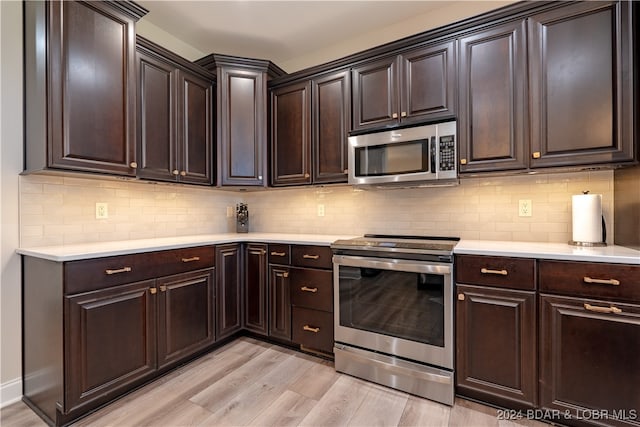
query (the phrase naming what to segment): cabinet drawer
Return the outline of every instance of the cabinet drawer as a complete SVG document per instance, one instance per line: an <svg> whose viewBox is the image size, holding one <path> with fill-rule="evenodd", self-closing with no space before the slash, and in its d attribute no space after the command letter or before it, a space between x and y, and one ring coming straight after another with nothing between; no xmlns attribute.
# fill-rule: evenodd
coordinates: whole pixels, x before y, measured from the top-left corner
<svg viewBox="0 0 640 427"><path fill-rule="evenodd" d="M292 312L292 334L293 342L309 348L323 351L329 353L333 353L333 313L297 307L293 307Z"/></svg>
<svg viewBox="0 0 640 427"><path fill-rule="evenodd" d="M290 245L284 244L268 244L268 250L269 256L268 263L290 265Z"/></svg>
<svg viewBox="0 0 640 427"><path fill-rule="evenodd" d="M204 247L185 248L172 250L90 259L65 263L64 275L65 285L65 294L71 294L90 291L133 282L200 269L214 267L214 246L202 246Z"/></svg>
<svg viewBox="0 0 640 427"><path fill-rule="evenodd" d="M184 248L158 252L154 255L158 264L158 276L172 275L189 271L193 271L213 267L215 264L215 246L202 246L200 247Z"/></svg>
<svg viewBox="0 0 640 427"><path fill-rule="evenodd" d="M296 266L332 269L332 252L330 247L326 246L293 245L291 252L291 264Z"/></svg>
<svg viewBox="0 0 640 427"><path fill-rule="evenodd" d="M332 312L333 310L332 271L290 268L291 303L296 306Z"/></svg>
<svg viewBox="0 0 640 427"><path fill-rule="evenodd" d="M640 302L640 266L621 264L615 264L580 262L555 261L541 260L539 264L539 282L541 291L576 296L600 298Z"/></svg>
<svg viewBox="0 0 640 427"><path fill-rule="evenodd" d="M484 285L496 287L529 290L535 290L535 260L533 259L502 257L478 256L463 255L461 256L456 256L456 281L460 283L476 285Z"/></svg>

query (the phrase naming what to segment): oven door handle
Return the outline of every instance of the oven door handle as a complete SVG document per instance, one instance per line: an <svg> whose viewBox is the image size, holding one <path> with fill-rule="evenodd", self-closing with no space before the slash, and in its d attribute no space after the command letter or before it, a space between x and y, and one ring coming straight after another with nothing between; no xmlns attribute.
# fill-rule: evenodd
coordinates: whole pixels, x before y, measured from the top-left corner
<svg viewBox="0 0 640 427"><path fill-rule="evenodd" d="M389 259L355 256L333 255L333 264L340 265L386 270L403 271L420 273L443 274L451 274L452 269L451 264L443 263L425 262L397 259Z"/></svg>

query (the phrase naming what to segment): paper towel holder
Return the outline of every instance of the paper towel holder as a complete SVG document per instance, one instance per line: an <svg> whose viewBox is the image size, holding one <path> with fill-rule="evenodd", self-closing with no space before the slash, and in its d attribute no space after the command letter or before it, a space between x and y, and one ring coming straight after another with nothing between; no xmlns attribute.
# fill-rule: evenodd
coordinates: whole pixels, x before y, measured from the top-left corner
<svg viewBox="0 0 640 427"><path fill-rule="evenodd" d="M584 247L602 247L607 246L606 239L606 225L603 214L601 217L602 225L602 242L583 242L571 240L567 243L570 245ZM586 195L590 192L587 190L582 192L582 193Z"/></svg>

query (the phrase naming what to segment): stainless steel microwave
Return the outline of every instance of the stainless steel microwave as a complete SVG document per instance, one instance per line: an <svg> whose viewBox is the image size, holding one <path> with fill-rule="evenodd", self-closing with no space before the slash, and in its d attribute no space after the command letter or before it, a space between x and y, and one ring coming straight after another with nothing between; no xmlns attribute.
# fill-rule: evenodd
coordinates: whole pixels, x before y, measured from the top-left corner
<svg viewBox="0 0 640 427"><path fill-rule="evenodd" d="M394 184L404 186L441 183L457 183L456 148L457 142L456 121L442 123L352 136L348 137L348 182L353 185L387 185Z"/></svg>

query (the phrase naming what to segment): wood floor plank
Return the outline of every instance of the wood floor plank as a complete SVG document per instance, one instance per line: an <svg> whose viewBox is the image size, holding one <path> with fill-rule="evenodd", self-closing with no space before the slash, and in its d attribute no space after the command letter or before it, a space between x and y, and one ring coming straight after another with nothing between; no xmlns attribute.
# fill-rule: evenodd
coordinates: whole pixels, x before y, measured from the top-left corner
<svg viewBox="0 0 640 427"><path fill-rule="evenodd" d="M298 426L302 420L311 410L317 403L317 401L304 396L290 390L285 390L272 404L254 418L248 425L256 427L266 426L289 427Z"/></svg>
<svg viewBox="0 0 640 427"><path fill-rule="evenodd" d="M239 367L234 371L204 389L190 398L190 401L203 407L214 413L225 406L230 401L254 382L258 380L263 376L267 375L272 368L291 355L284 352L271 348L266 350Z"/></svg>
<svg viewBox="0 0 640 427"><path fill-rule="evenodd" d="M254 382L231 400L222 408L216 411L207 422L211 424L240 426L247 425L274 402L286 389L288 385L313 368L314 364L303 355L292 354L270 370L266 375L257 377Z"/></svg>
<svg viewBox="0 0 640 427"><path fill-rule="evenodd" d="M349 426L397 426L403 414L408 399L408 395L391 389L376 385L371 388L349 422Z"/></svg>
<svg viewBox="0 0 640 427"><path fill-rule="evenodd" d="M414 396L409 396L403 413L398 425L403 427L424 426L448 426L451 408L449 406L425 399Z"/></svg>
<svg viewBox="0 0 640 427"><path fill-rule="evenodd" d="M354 414L360 406L371 388L371 385L363 381L345 375L340 377L301 422L300 426L347 426Z"/></svg>
<svg viewBox="0 0 640 427"><path fill-rule="evenodd" d="M314 400L320 400L342 374L336 372L332 362L318 360L311 376L305 376L301 377L295 381L289 386L289 390L293 391Z"/></svg>
<svg viewBox="0 0 640 427"><path fill-rule="evenodd" d="M547 425L534 420L503 421L497 419L497 409L458 398L452 408L444 405L335 372L332 362L251 338L242 337L182 367L131 393L75 423L73 427L184 426L223 426L240 425L263 426L372 426L377 425L409 427L418 426L539 427ZM0 425L14 427L45 427L45 423L21 401L0 410Z"/></svg>

